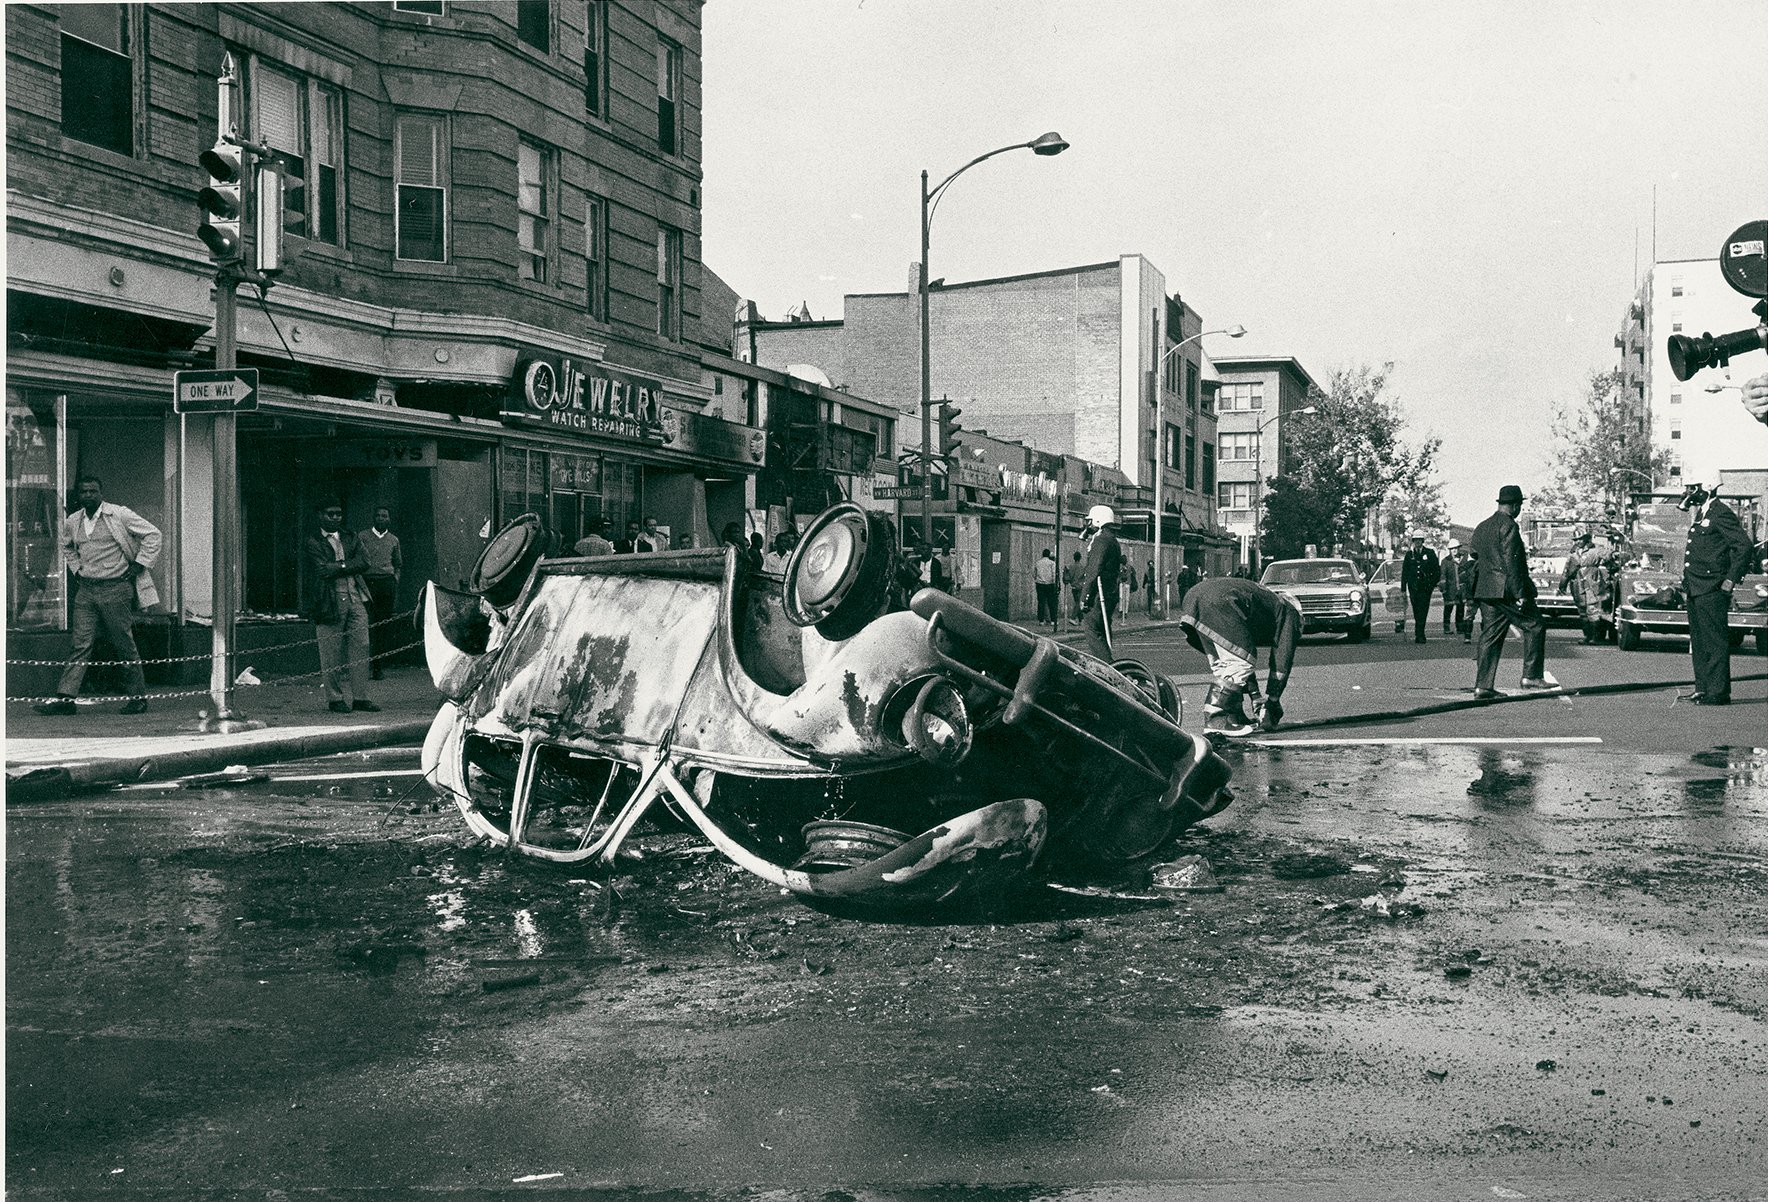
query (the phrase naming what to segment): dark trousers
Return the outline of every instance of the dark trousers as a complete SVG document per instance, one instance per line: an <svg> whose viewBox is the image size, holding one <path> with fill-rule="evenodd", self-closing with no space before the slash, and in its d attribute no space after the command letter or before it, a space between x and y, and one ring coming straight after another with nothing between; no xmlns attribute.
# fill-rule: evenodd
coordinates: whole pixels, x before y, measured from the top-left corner
<svg viewBox="0 0 1768 1202"><path fill-rule="evenodd" d="M1102 607L1096 596L1087 608L1084 618L1084 629L1086 649L1096 657L1108 663L1113 660L1108 628L1109 620L1116 607L1114 596Z"/></svg>
<svg viewBox="0 0 1768 1202"><path fill-rule="evenodd" d="M1459 600L1445 600L1443 608L1443 630L1446 635L1452 629L1456 632L1463 632L1471 626L1465 603Z"/></svg>
<svg viewBox="0 0 1768 1202"><path fill-rule="evenodd" d="M1687 602L1690 636L1690 646L1697 692L1710 697L1729 697L1731 689L1728 618L1731 596L1726 591L1717 590L1698 596L1689 594Z"/></svg>
<svg viewBox="0 0 1768 1202"><path fill-rule="evenodd" d="M1546 621L1539 611L1532 608L1526 614L1515 601L1482 601L1478 603L1481 621L1476 687L1480 689L1495 689L1498 667L1503 647L1511 626L1515 625L1523 634L1523 679L1540 679L1544 673Z"/></svg>
<svg viewBox="0 0 1768 1202"><path fill-rule="evenodd" d="M1037 600L1037 622L1055 623L1057 619L1059 585L1053 582L1048 584L1039 583L1035 584Z"/></svg>
<svg viewBox="0 0 1768 1202"><path fill-rule="evenodd" d="M1416 588L1410 592L1410 596L1415 622L1416 640L1422 642L1428 629L1434 586L1430 588Z"/></svg>
<svg viewBox="0 0 1768 1202"><path fill-rule="evenodd" d="M124 664L130 697L137 697L145 694L145 682L139 654L132 632L135 592L133 578L126 577L100 581L78 580L73 603L70 630L72 648L68 663L59 681L58 695L78 697L99 629L105 637Z"/></svg>
<svg viewBox="0 0 1768 1202"><path fill-rule="evenodd" d="M392 576L366 576L364 580L370 597L366 607L370 623L369 635L373 658L371 663L375 672L380 671L387 653L396 643L392 625L385 621L393 616L397 600L397 582Z"/></svg>

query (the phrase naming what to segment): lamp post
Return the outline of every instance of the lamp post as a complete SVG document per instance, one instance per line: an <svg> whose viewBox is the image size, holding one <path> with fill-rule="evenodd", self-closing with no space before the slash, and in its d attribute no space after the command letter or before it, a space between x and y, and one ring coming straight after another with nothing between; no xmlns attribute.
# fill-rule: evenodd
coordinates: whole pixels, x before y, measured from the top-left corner
<svg viewBox="0 0 1768 1202"><path fill-rule="evenodd" d="M1164 414L1164 391L1163 374L1168 361L1183 347L1213 334L1225 334L1236 339L1244 336L1246 330L1244 326L1237 324L1226 328L1205 331L1179 340L1160 357L1155 368L1156 418L1153 542L1153 564L1156 575L1156 591L1160 612L1164 614L1165 602L1164 573L1162 557L1162 527L1164 512L1164 481L1166 450Z"/></svg>
<svg viewBox="0 0 1768 1202"><path fill-rule="evenodd" d="M918 282L920 325L920 367L921 465L922 469L921 506L923 546L932 548L932 473L930 355L928 255L932 212L944 190L968 169L996 155L1019 149L1029 149L1038 156L1053 156L1068 148L1069 144L1059 134L1051 131L1029 141L1003 146L972 159L930 190L927 170L921 172L921 249Z"/></svg>
<svg viewBox="0 0 1768 1202"><path fill-rule="evenodd" d="M1260 422L1255 429L1254 534L1254 555L1262 572L1262 519L1263 497L1262 456L1262 433L1265 427L1285 416L1280 410ZM1317 407L1310 405L1291 412L1290 416L1311 415L1318 412Z"/></svg>

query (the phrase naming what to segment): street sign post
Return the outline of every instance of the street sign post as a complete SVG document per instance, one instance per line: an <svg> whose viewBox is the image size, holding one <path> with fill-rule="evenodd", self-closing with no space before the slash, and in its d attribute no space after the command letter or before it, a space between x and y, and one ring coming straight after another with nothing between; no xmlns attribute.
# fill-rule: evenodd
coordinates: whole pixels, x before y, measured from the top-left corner
<svg viewBox="0 0 1768 1202"><path fill-rule="evenodd" d="M189 370L174 372L174 412L182 414L211 413L237 413L257 410L259 375L258 369L225 368L214 370Z"/></svg>

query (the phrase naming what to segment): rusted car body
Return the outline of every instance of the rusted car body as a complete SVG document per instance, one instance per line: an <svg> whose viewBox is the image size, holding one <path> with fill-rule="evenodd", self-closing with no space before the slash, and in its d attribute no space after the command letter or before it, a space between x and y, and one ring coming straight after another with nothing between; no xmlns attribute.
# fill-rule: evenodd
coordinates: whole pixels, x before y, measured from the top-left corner
<svg viewBox="0 0 1768 1202"><path fill-rule="evenodd" d="M999 894L1043 872L1085 873L1149 855L1175 832L1227 805L1229 769L1204 740L1177 727L1176 692L1132 662L1115 667L993 619L946 593L921 588L904 607L889 526L850 506L808 531L782 577L746 569L736 549L538 560L530 567L507 553L499 569L525 578L488 596L427 586L424 604L426 657L445 700L426 741L423 766L477 835L523 854L558 862L610 861L637 824L657 807L692 826L733 862L814 904L864 911L911 910Z"/></svg>

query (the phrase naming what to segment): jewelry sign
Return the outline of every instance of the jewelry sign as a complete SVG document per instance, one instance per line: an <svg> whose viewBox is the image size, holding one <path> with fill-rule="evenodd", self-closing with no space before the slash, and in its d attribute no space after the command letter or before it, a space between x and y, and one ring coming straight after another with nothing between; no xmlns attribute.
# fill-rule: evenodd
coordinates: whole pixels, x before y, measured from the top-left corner
<svg viewBox="0 0 1768 1202"><path fill-rule="evenodd" d="M584 435L658 444L665 442L663 418L663 389L658 383L606 368L598 364L580 364L564 357L520 359L500 416L507 423L536 426Z"/></svg>

